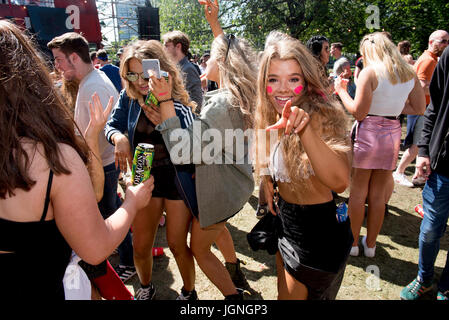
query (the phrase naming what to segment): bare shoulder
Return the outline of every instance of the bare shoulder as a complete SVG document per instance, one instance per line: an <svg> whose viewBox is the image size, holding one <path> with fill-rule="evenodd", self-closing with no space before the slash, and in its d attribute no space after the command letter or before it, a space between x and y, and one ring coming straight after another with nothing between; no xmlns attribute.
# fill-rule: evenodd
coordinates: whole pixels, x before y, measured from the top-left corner
<svg viewBox="0 0 449 320"><path fill-rule="evenodd" d="M75 185L81 183L89 183L90 181L89 175L86 166L78 153L74 148L66 144L61 143L58 145L62 164L66 169L70 171L70 174L63 174L55 175L55 190L58 190L60 188L65 190L69 190L71 185Z"/></svg>
<svg viewBox="0 0 449 320"><path fill-rule="evenodd" d="M372 90L373 92L377 87L378 83L377 76L374 66L368 66L361 70L358 80L358 84L359 88L361 86L368 85Z"/></svg>

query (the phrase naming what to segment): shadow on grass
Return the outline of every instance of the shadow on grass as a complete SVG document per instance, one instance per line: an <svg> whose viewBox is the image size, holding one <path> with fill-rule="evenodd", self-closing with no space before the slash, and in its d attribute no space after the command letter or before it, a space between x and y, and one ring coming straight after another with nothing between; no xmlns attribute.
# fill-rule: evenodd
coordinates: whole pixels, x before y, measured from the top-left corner
<svg viewBox="0 0 449 320"><path fill-rule="evenodd" d="M226 225L230 232L234 243L235 251L240 254L251 257L255 262L259 263L262 267L260 271L256 271L252 270L246 268L244 264L241 264L241 268L247 280L253 281L257 281L265 276L276 276L275 261L275 255L269 255L268 252L263 250L253 251L249 245L247 241L247 232L239 229L230 223ZM249 289L250 295L245 297L245 299L250 300L263 300L261 293L256 291L252 289ZM255 198L257 204L257 197L252 197Z"/></svg>
<svg viewBox="0 0 449 320"><path fill-rule="evenodd" d="M390 256L385 248L390 248L392 247L378 242L376 245L376 254L375 258L368 258L363 255L363 250L362 246L358 257L349 257L347 264L361 269L366 272L369 266L375 266L379 268L379 278L384 281L394 284L402 288L408 285L417 275L418 268L417 264L399 259ZM435 281L433 290L421 298L423 300L435 300L437 292L437 287ZM443 269L439 267L435 267L435 275L434 279L439 279ZM399 299L400 290L398 291L398 297ZM367 277L370 275L367 272Z"/></svg>

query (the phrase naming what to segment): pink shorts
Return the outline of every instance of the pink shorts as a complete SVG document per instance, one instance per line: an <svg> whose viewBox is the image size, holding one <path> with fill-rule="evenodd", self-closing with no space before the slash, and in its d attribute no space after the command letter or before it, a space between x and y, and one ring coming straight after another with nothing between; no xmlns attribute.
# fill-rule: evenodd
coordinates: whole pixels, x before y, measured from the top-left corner
<svg viewBox="0 0 449 320"><path fill-rule="evenodd" d="M363 120L355 123L352 130L355 130L355 137L353 151L353 161L352 168L373 169L394 170L398 159L401 139L401 126L399 120L388 119L380 116L368 116Z"/></svg>

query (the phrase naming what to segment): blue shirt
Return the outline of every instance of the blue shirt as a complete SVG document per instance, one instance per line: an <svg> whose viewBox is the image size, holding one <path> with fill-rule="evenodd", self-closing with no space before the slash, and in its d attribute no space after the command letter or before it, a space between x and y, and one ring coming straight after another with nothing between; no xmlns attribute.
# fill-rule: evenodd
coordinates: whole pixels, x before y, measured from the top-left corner
<svg viewBox="0 0 449 320"><path fill-rule="evenodd" d="M121 77L120 76L119 68L115 66L110 64L107 64L102 67L99 69L105 73L114 85L118 92L120 93L122 89Z"/></svg>

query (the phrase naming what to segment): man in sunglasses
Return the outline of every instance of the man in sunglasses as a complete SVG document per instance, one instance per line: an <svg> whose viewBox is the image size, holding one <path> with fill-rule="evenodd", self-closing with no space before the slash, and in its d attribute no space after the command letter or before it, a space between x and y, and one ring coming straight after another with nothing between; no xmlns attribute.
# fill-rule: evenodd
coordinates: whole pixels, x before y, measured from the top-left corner
<svg viewBox="0 0 449 320"><path fill-rule="evenodd" d="M449 39L449 33L443 30L436 30L429 36L428 49L421 55L413 66L426 96L426 105L429 105L430 101L429 85L431 79L439 58L442 54L444 50L448 45ZM395 183L409 187L424 185L425 181L422 177L414 178L411 183L406 177L404 172L407 167L416 157L418 153L418 149L417 144L421 134L424 119L422 115L407 115L407 133L404 142L404 146L409 149L406 149L397 168L393 175Z"/></svg>

